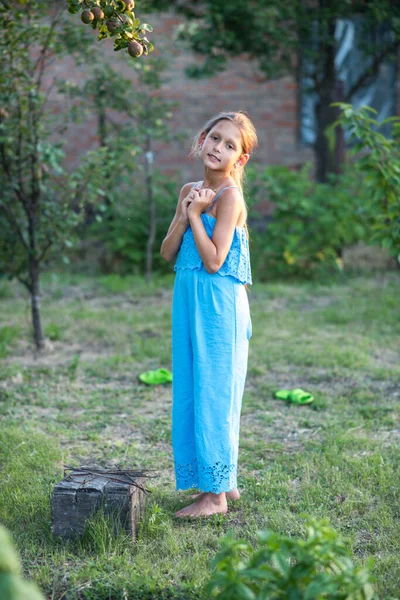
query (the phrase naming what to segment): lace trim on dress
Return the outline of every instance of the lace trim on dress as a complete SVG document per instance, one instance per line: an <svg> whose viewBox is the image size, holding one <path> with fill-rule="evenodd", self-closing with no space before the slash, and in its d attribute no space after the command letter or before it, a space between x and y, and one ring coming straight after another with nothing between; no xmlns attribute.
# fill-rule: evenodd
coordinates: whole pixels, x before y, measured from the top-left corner
<svg viewBox="0 0 400 600"><path fill-rule="evenodd" d="M231 247L225 260L218 273L223 276L231 275L242 283L252 283L250 260L248 239L244 227L236 227L235 229ZM174 269L176 271L180 269L201 269L203 264L197 248L191 228L189 227L184 234L183 238ZM216 218L203 212L201 216L207 235L211 238L216 222Z"/></svg>
<svg viewBox="0 0 400 600"><path fill-rule="evenodd" d="M228 465L218 462L211 466L203 465L199 465L196 458L191 463L185 464L181 464L175 463L176 489L187 489L195 487L205 491L216 493L226 492L237 487L237 479L236 470L237 468L235 464Z"/></svg>

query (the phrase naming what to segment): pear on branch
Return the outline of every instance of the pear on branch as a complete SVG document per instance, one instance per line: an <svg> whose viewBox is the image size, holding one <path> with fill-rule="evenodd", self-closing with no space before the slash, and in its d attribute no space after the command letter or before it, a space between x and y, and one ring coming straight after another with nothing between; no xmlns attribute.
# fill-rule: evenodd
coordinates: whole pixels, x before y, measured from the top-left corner
<svg viewBox="0 0 400 600"><path fill-rule="evenodd" d="M86 9L84 10L83 10L81 15L81 19L83 23L88 24L92 22L95 18L95 17L92 11L87 9Z"/></svg>
<svg viewBox="0 0 400 600"><path fill-rule="evenodd" d="M91 11L93 14L96 21L102 20L104 17L105 16L103 10L98 6L94 6Z"/></svg>
<svg viewBox="0 0 400 600"><path fill-rule="evenodd" d="M143 53L143 46L138 41L134 40L135 41L131 41L128 45L128 52L130 56L136 58L140 57Z"/></svg>

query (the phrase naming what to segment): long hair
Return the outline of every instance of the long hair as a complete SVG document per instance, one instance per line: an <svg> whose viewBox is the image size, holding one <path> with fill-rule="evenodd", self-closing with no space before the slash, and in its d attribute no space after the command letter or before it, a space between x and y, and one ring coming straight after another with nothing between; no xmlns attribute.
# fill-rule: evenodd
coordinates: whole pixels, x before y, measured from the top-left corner
<svg viewBox="0 0 400 600"><path fill-rule="evenodd" d="M234 123L239 129L241 133L242 149L242 154L252 154L258 143L257 134L254 126L252 122L245 111L240 111L236 112L222 112L216 115L206 122L193 139L192 146L189 156L200 157L200 150L199 139L202 133L208 134L219 121L224 120L228 120ZM231 169L230 176L233 178L243 197L243 187L245 180L245 166ZM244 226L246 231L247 239L249 237L247 221ZM247 205L245 201L246 209Z"/></svg>

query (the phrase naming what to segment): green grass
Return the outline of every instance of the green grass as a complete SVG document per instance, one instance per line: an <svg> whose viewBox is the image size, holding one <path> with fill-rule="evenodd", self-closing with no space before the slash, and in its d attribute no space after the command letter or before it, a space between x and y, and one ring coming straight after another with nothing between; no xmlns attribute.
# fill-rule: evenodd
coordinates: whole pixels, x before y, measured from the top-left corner
<svg viewBox="0 0 400 600"><path fill-rule="evenodd" d="M247 380L242 409L239 463L240 501L231 504L228 515L199 522L180 522L173 517L175 511L186 504L189 492L175 492L171 448L171 386L146 387L136 379L141 371L158 367L171 367L170 311L172 294L172 278L156 279L148 288L140 278L94 278L54 273L43 278L42 319L52 347L35 359L32 349L26 294L16 285L2 283L0 302L0 420L0 521L10 529L21 555L26 576L34 578L47 597L69 599L202 598L202 587L210 575L210 563L219 548L219 540L230 529L254 543L258 529L269 528L288 535L303 535L303 514L328 518L345 539L356 561L362 563L373 556L376 594L381 599L398 596L400 539L399 501L400 429L400 276L396 273L337 278L321 282L255 284L249 292L253 325ZM100 514L90 522L82 539L67 543L52 539L50 525L50 498L53 485L62 478L64 464L81 465L91 459L105 466L143 467L155 470L157 478L148 480L149 496L138 542L133 546L122 530L114 534L108 521ZM293 406L273 398L274 389L300 387L312 392L316 401L308 406Z"/></svg>

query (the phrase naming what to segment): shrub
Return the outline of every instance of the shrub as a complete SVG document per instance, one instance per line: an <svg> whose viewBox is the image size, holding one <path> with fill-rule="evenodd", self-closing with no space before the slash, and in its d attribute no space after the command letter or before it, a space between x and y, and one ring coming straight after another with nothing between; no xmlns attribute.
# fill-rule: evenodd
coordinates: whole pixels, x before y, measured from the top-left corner
<svg viewBox="0 0 400 600"><path fill-rule="evenodd" d="M306 600L328 599L332 600L359 599L369 600L375 596L371 583L371 577L367 569L355 566L343 542L338 538L338 534L329 526L326 520L319 522L309 519L306 526L307 534L306 539L291 538L271 531L259 531L259 547L255 550L246 540L235 540L231 533L221 541L221 549L212 563L215 568L207 588L211 598L222 600L277 600L283 598Z"/></svg>
<svg viewBox="0 0 400 600"><path fill-rule="evenodd" d="M343 270L342 254L344 247L368 238L370 230L371 212L371 204L364 190L362 179L357 170L338 176L331 176L328 183L316 183L310 179L311 164L307 164L299 172L295 172L284 166L271 166L260 173L249 169L248 190L251 201L249 216L252 250L252 265L259 278L263 280L273 274L312 274L328 267ZM255 203L261 204L266 198L275 205L272 216L267 220L260 215L261 206L256 208Z"/></svg>
<svg viewBox="0 0 400 600"><path fill-rule="evenodd" d="M105 208L100 222L95 221L82 234L90 245L96 244L102 248L101 265L103 271L124 274L144 274L146 265L146 247L149 234L150 218L145 187L139 176L130 194L126 190L114 191L112 204ZM153 179L153 193L155 197L156 209L156 235L153 256L153 270L165 273L170 271L171 267L160 255L160 248L175 211L177 199L176 191L179 187L176 180L155 172Z"/></svg>
<svg viewBox="0 0 400 600"><path fill-rule="evenodd" d="M354 142L352 153L357 155L357 166L365 175L365 183L374 204L373 234L370 241L378 243L395 257L400 266L400 143L400 117L390 117L379 123L371 115L377 116L377 111L364 105L358 109L354 109L351 104L341 103L335 103L334 106L339 106L342 112L337 122L333 124L333 128L340 124L349 131L349 141ZM388 123L391 124L391 138L387 138L378 130Z"/></svg>

